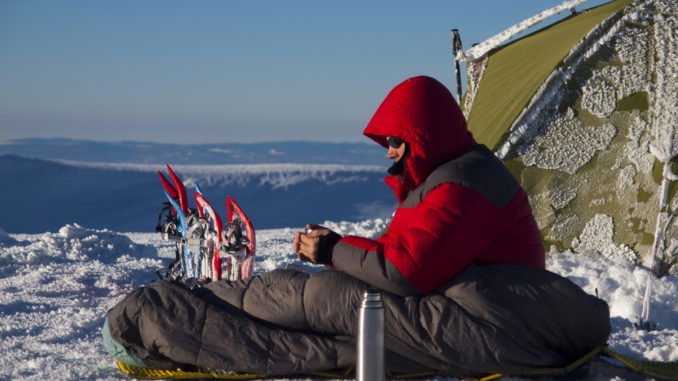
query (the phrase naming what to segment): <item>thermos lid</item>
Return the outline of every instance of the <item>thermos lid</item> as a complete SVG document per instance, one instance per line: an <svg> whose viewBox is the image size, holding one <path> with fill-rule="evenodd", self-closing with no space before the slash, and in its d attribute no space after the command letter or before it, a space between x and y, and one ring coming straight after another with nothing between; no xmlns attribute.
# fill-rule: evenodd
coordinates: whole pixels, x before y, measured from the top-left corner
<svg viewBox="0 0 678 381"><path fill-rule="evenodd" d="M376 290L371 289L365 291L361 307L364 308L382 308L383 306L382 300L380 292Z"/></svg>

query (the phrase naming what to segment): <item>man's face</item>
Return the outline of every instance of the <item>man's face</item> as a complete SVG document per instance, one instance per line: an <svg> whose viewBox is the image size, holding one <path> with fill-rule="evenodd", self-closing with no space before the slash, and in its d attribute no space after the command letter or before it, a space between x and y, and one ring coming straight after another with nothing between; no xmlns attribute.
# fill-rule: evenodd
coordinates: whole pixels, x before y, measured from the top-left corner
<svg viewBox="0 0 678 381"><path fill-rule="evenodd" d="M390 160L397 162L405 155L406 145L403 141L396 138L386 137L387 141L390 141L388 146L387 157ZM398 145L397 143L401 143Z"/></svg>

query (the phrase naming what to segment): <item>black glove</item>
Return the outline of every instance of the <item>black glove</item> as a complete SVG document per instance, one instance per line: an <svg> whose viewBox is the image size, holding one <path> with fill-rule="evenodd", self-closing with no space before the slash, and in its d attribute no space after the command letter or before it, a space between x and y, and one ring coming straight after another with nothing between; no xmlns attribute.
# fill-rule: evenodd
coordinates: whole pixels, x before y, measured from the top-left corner
<svg viewBox="0 0 678 381"><path fill-rule="evenodd" d="M318 248L318 252L316 260L316 263L328 265L332 265L332 256L333 248L338 241L342 238L342 236L333 231L330 230L328 234L319 236Z"/></svg>

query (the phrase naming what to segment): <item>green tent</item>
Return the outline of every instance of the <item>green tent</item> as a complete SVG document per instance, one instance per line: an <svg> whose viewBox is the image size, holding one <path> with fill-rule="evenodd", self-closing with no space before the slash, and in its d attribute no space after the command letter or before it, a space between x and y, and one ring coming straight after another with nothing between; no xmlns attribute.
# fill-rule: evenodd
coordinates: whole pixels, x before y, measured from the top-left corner
<svg viewBox="0 0 678 381"><path fill-rule="evenodd" d="M469 84L463 105L471 130L478 141L494 149L527 190L547 249L582 251L590 249L638 263L655 251L662 260L662 271L678 272L673 253L678 250L678 226L671 217L678 206L675 189L667 184L674 178L671 159L678 153L678 134L674 135L678 97L676 81L678 11L674 0L617 0L583 11L579 11L560 21L495 49L467 63Z"/></svg>

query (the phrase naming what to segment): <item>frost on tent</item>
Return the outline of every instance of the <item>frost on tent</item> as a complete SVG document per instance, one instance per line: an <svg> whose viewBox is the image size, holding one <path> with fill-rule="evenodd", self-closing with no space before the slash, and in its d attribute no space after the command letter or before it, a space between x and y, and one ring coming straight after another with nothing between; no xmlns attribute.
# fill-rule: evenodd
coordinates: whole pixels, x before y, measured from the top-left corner
<svg viewBox="0 0 678 381"><path fill-rule="evenodd" d="M618 100L635 93L648 90L649 80L648 59L650 58L649 49L651 34L647 29L632 27L627 27L623 33L619 34L615 43L618 56L622 64L619 82Z"/></svg>
<svg viewBox="0 0 678 381"><path fill-rule="evenodd" d="M619 83L621 72L618 67L607 66L604 70L595 73L593 77L589 79L582 89L583 93L581 107L600 118L607 118L615 111L617 100L617 90L614 84Z"/></svg>
<svg viewBox="0 0 678 381"><path fill-rule="evenodd" d="M649 125L636 109L626 117L627 132L625 136L625 141L617 155L615 163L611 166L610 170L618 175L613 188L616 192L616 196L620 204L632 207L633 211L627 214L627 218L640 218L646 221L657 211L647 195L651 195L652 191L657 185L653 178L653 171L655 160L649 149L651 138Z"/></svg>
<svg viewBox="0 0 678 381"><path fill-rule="evenodd" d="M655 0L652 5L657 13L668 15L674 15L678 14L678 8L676 4L675 0Z"/></svg>
<svg viewBox="0 0 678 381"><path fill-rule="evenodd" d="M627 142L625 146L624 154L620 155L620 159L625 159L631 162L634 166L637 172L650 175L654 166L655 158L650 151L650 146L651 140L649 123L645 119L641 117L637 110L634 110L628 118L628 125ZM613 170L618 169L613 167Z"/></svg>
<svg viewBox="0 0 678 381"><path fill-rule="evenodd" d="M596 251L609 258L622 258L631 262L636 262L639 256L631 249L625 245L618 245L613 241L614 229L614 225L612 217L598 213L594 218L589 221L586 225L580 236L573 241L572 246L576 252L592 251Z"/></svg>
<svg viewBox="0 0 678 381"><path fill-rule="evenodd" d="M480 59L486 56L489 51L496 48L514 36L535 25L547 19L564 11L568 11L573 9L588 0L571 0L559 5L545 10L534 16L515 24L503 31L480 43L476 44L470 49L466 51L460 51L456 58L463 62L468 62Z"/></svg>
<svg viewBox="0 0 678 381"><path fill-rule="evenodd" d="M678 16L657 14L655 18L654 38L655 46L655 73L656 79L652 115L653 132L654 138L650 148L657 160L663 164L661 183L658 195L659 201L655 232L655 239L649 263L654 268L655 260L658 259L661 267L658 272L663 273L675 266L676 260L671 250L665 251L667 243L676 230L675 217L676 210L673 206L674 202L669 202L671 183L678 180L678 176L673 169L673 163L678 155L678 134L676 130L678 123L678 111L675 106L678 102L678 87L676 69L678 58L678 40L675 31L678 26Z"/></svg>
<svg viewBox="0 0 678 381"><path fill-rule="evenodd" d="M657 15L656 20L654 39L656 46L656 81L653 113L654 135L654 153L660 161L666 162L678 154L678 138L675 131L678 126L678 80L678 37L675 32L678 28L678 16L667 16Z"/></svg>
<svg viewBox="0 0 678 381"><path fill-rule="evenodd" d="M658 217L678 209L678 185L668 173L678 174L678 136L676 132L678 107L678 8L675 0L611 2L619 7L579 31L584 37L568 43L564 56L542 67L544 73L523 72L520 77L497 69L505 66L517 73L536 62L545 62L545 52L540 50L545 39L555 46L564 42L575 23L561 22L493 50L487 50L485 45L499 43L495 37L467 52L469 83L465 111L469 113L469 126L481 142L491 145L529 194L530 203L546 245L553 245L560 251L572 248L573 243L591 246L591 240L585 240L597 225L606 227L605 242L625 254L620 256L631 260L640 259L627 253L624 248L649 258L656 236L662 237L664 255L676 269L678 261L671 253L678 253L678 219L672 217L658 225ZM531 95L529 99L493 99L485 94L494 94L508 84ZM598 216L608 216L616 225L606 225ZM498 121L504 126L494 130L491 122ZM609 253L603 246L596 246L600 252ZM487 68L479 58L489 59Z"/></svg>
<svg viewBox="0 0 678 381"><path fill-rule="evenodd" d="M498 143L496 154L504 161L528 192L534 214L547 246L554 245L560 250L571 248L573 243L590 242L582 239L590 236L594 223L603 222L598 215L607 216L615 223L614 229L604 230L607 244L613 243L624 254L626 247L644 257L649 256L653 245L657 218L664 205L671 205L670 211L675 211L678 203L678 183L665 187L667 195L662 197L662 183L668 170L661 171L667 162L674 173L678 173L678 162L668 163L678 152L677 116L678 92L678 8L675 1L648 1L630 4L616 17L610 17L596 26L585 38L577 43L534 94L527 105ZM672 218L664 230L664 256L671 259L674 266L678 261L671 253L678 253L678 219ZM479 79L479 94L490 76ZM630 254L621 256L628 259L637 258ZM600 252L607 252L603 246L597 246Z"/></svg>
<svg viewBox="0 0 678 381"><path fill-rule="evenodd" d="M571 237L573 233L579 224L580 220L576 215L574 216L570 216L563 218L556 219L548 233L547 232L546 238L552 241L565 241L569 237Z"/></svg>
<svg viewBox="0 0 678 381"><path fill-rule="evenodd" d="M628 165L620 170L618 179L617 184L617 189L618 193L622 194L629 191L632 187L634 183L634 178L636 174L636 168L632 165Z"/></svg>
<svg viewBox="0 0 678 381"><path fill-rule="evenodd" d="M576 188L572 186L565 185L552 188L543 193L537 194L529 195L529 200L532 207L537 209L539 213L535 213L536 218L539 229L543 229L557 222L557 211L566 207L577 197Z"/></svg>
<svg viewBox="0 0 678 381"><path fill-rule="evenodd" d="M592 159L596 152L607 148L612 139L617 133L616 128L609 123L599 127L585 126L580 120L575 118L572 109L568 109L565 115L555 117L547 126L543 134L536 136L532 142L523 146L519 152L525 165L538 167L544 169L556 169L573 174Z"/></svg>

